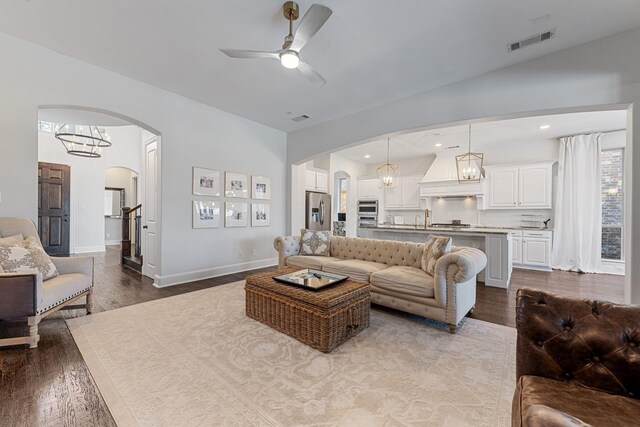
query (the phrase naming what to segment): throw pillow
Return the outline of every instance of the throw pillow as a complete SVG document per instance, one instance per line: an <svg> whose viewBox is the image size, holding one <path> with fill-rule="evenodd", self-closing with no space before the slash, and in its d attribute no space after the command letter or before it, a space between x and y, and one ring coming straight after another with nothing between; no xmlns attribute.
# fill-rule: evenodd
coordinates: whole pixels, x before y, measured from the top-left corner
<svg viewBox="0 0 640 427"><path fill-rule="evenodd" d="M19 234L11 236L2 238L0 236L0 243L16 244L21 242L25 239L24 238L22 234Z"/></svg>
<svg viewBox="0 0 640 427"><path fill-rule="evenodd" d="M429 236L424 248L421 262L421 266L424 271L433 276L435 273L435 266L438 259L451 250L452 242L452 237L436 236Z"/></svg>
<svg viewBox="0 0 640 427"><path fill-rule="evenodd" d="M5 272L16 273L41 273L44 281L56 276L59 274L55 266L42 247L39 241L34 237L29 237L19 243L0 243L0 264Z"/></svg>
<svg viewBox="0 0 640 427"><path fill-rule="evenodd" d="M315 231L303 229L301 231L301 236L300 255L330 256L330 233L327 231Z"/></svg>

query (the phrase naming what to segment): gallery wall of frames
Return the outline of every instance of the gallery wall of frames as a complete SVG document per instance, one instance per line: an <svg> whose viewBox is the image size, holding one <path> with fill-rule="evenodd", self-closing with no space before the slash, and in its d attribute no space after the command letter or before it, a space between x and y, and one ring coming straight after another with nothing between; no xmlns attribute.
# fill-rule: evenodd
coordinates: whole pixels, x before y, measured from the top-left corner
<svg viewBox="0 0 640 427"><path fill-rule="evenodd" d="M270 226L271 219L270 214L271 184L270 178L232 172L225 172L194 166L192 192L194 198L193 203L193 228L218 228L222 226L221 222L224 221L224 227L229 228L250 226L255 227L261 227Z"/></svg>

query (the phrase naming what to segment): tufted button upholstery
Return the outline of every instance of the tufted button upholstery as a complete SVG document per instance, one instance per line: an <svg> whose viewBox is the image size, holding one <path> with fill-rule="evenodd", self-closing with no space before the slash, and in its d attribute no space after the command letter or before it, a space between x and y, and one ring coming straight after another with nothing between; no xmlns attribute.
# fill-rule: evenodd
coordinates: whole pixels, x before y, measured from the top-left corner
<svg viewBox="0 0 640 427"><path fill-rule="evenodd" d="M381 244L381 240L332 236L331 241L330 252L330 256L345 259L354 259L373 262L381 262L388 265L407 266L421 268L421 259L423 252L424 244L418 244L410 242L390 241L385 241Z"/></svg>
<svg viewBox="0 0 640 427"><path fill-rule="evenodd" d="M438 259L433 276L421 271L421 261L425 245L420 243L332 236L330 246L330 256L323 259L302 259L309 256L295 256L299 253L300 241L299 235L275 238L274 246L278 253L280 268L290 263L297 266L322 265L322 270L344 274L355 280L369 281L381 285L372 287L372 302L448 323L450 332L455 332L458 325L476 302L476 288L477 274L485 268L487 259L484 253L478 249L465 247L452 247L451 251Z"/></svg>
<svg viewBox="0 0 640 427"><path fill-rule="evenodd" d="M516 320L518 329L516 367L518 381L513 401L512 426L588 426L592 425L615 426L637 425L640 418L640 402L637 398L640 390L640 350L637 345L640 340L640 308L596 301L571 299L529 289L520 289L517 294Z"/></svg>
<svg viewBox="0 0 640 427"><path fill-rule="evenodd" d="M517 376L530 375L539 376L561 381L567 381L613 394L627 396L640 394L640 350L636 345L640 338L640 308L589 300L579 300L553 295L530 289L519 289L517 296Z"/></svg>

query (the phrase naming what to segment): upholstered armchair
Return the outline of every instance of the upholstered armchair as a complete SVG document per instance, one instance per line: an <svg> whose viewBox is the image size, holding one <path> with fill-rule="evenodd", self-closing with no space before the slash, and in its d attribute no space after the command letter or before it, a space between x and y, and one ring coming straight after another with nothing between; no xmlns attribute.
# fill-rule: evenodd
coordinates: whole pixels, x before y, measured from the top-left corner
<svg viewBox="0 0 640 427"><path fill-rule="evenodd" d="M25 336L0 339L0 346L27 344L34 349L39 341L38 324L43 317L61 309L75 309L82 308L86 309L87 314L91 313L92 305L93 275L94 267L93 257L75 257L71 258L51 257L52 261L60 275L44 281L41 273L0 273L0 320L12 320L26 318L29 328L29 335ZM32 236L39 240L37 230L33 222L26 218L0 218L0 237L7 237L21 234L25 238ZM84 297L87 301L82 305L70 305Z"/></svg>
<svg viewBox="0 0 640 427"><path fill-rule="evenodd" d="M567 298L531 289L520 289L517 294L516 318L518 331L516 365L517 385L513 401L512 426L625 426L638 425L640 418L640 308L598 301Z"/></svg>

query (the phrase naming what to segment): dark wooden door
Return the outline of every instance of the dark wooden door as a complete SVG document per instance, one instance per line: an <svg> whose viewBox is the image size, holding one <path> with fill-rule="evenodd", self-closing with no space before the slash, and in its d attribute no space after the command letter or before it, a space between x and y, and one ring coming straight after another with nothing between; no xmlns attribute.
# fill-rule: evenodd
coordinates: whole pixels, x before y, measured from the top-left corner
<svg viewBox="0 0 640 427"><path fill-rule="evenodd" d="M41 241L46 252L51 255L69 255L70 185L70 167L66 165L39 162L38 171L38 228Z"/></svg>

